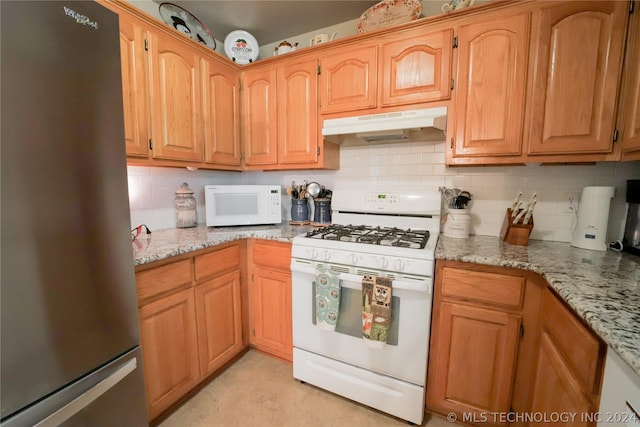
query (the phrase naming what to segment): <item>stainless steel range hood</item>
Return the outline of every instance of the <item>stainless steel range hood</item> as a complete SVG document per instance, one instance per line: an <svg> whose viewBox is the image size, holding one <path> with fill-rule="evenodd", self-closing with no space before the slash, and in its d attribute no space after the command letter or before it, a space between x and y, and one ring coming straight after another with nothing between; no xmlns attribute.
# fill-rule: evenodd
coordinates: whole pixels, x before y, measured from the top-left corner
<svg viewBox="0 0 640 427"><path fill-rule="evenodd" d="M445 137L447 107L437 107L433 108L348 117L323 120L322 136L328 141L348 146L415 141L443 141Z"/></svg>

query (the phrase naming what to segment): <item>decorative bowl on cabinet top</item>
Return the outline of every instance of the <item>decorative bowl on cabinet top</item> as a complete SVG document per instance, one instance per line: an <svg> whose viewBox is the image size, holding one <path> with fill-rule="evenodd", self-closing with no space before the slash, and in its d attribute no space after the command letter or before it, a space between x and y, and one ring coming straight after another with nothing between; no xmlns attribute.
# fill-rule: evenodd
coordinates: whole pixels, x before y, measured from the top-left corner
<svg viewBox="0 0 640 427"><path fill-rule="evenodd" d="M475 3L475 0L450 0L450 1L442 5L442 12L447 13L456 10L471 6Z"/></svg>

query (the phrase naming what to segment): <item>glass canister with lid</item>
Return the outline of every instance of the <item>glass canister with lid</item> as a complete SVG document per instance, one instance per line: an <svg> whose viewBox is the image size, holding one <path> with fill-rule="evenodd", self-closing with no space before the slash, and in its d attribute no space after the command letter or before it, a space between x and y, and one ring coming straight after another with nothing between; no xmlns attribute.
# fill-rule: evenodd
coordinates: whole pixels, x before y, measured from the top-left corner
<svg viewBox="0 0 640 427"><path fill-rule="evenodd" d="M175 193L174 203L176 212L176 228L184 228L195 227L197 223L196 201L193 190L189 188L187 183L185 181Z"/></svg>

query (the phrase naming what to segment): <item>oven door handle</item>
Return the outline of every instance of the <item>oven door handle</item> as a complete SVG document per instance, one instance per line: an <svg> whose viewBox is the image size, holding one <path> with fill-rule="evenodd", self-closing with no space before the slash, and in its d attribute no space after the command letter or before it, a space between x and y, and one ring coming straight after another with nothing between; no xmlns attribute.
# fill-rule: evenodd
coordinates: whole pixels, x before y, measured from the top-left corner
<svg viewBox="0 0 640 427"><path fill-rule="evenodd" d="M423 280L410 281L404 280L393 280L392 285L392 289L404 290L418 292L426 292L431 293L432 283L430 279ZM363 277L359 275L348 273L339 273L338 276L341 281L341 285L353 289L361 289L361 284ZM297 264L295 261L291 263L291 268L292 272L298 272L308 274L315 276L316 271L313 267ZM346 283L356 283L356 285L350 285Z"/></svg>

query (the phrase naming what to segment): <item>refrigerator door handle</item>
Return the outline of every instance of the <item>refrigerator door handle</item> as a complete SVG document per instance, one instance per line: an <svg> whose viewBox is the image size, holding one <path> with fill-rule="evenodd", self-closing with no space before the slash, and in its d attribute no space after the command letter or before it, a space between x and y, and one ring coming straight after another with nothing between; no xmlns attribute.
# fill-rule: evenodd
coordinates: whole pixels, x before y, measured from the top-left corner
<svg viewBox="0 0 640 427"><path fill-rule="evenodd" d="M58 426L89 405L95 400L107 392L137 368L137 359L133 357L115 372L108 377L98 383L93 387L35 425L34 427L56 427Z"/></svg>

